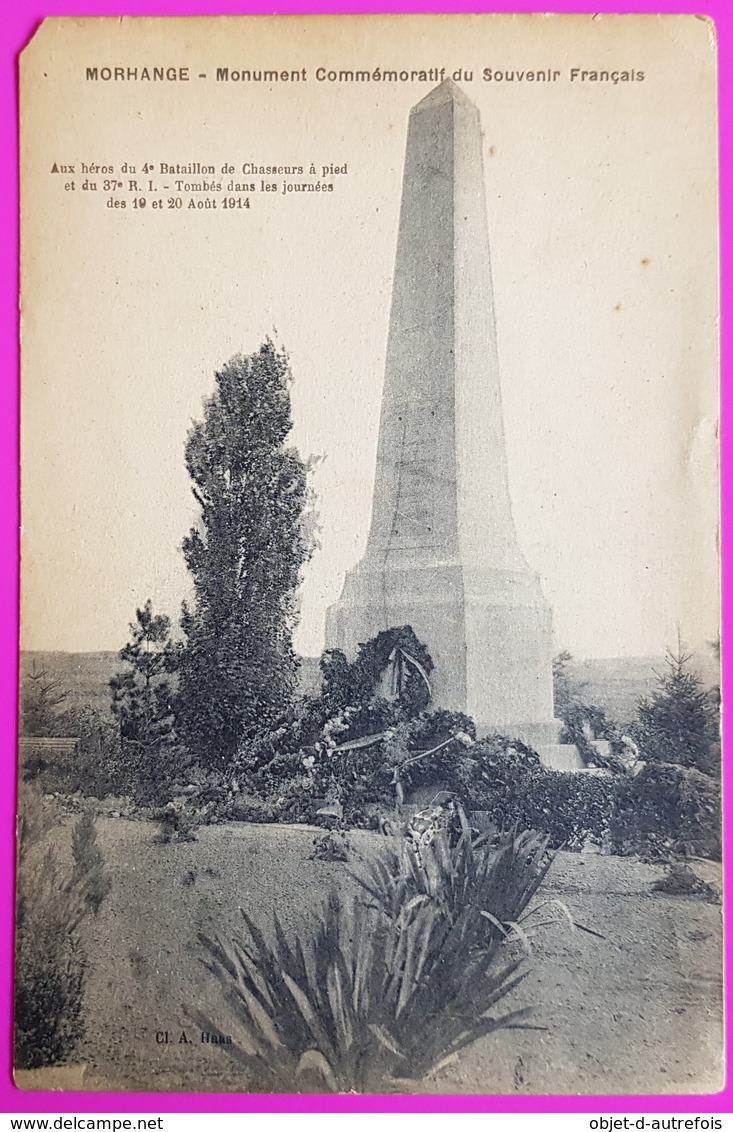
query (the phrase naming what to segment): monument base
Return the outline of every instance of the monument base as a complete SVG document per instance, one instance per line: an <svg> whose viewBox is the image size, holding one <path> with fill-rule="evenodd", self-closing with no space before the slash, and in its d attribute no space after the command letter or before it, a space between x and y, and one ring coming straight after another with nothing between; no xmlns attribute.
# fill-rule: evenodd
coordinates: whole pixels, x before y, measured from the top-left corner
<svg viewBox="0 0 733 1132"><path fill-rule="evenodd" d="M556 742L539 744L535 748L543 765L548 769L566 772L579 772L592 773L597 775L610 773L602 767L588 766L576 746L572 744L562 744ZM610 742L603 740L591 740L591 746L603 757L607 757L612 754Z"/></svg>
<svg viewBox="0 0 733 1132"><path fill-rule="evenodd" d="M585 769L585 764L576 746L572 744L560 744L556 742L547 744L540 744L535 748L544 767L551 770L566 772L578 772Z"/></svg>
<svg viewBox="0 0 733 1132"><path fill-rule="evenodd" d="M560 726L553 718L551 613L541 591L538 576L528 568L506 569L466 567L457 562L384 564L366 559L347 574L341 598L328 609L326 621L326 648L339 648L353 659L359 644L373 638L380 630L408 624L429 649L435 667L431 675L432 706L465 713L473 719L480 735L497 731L532 745L557 742Z"/></svg>

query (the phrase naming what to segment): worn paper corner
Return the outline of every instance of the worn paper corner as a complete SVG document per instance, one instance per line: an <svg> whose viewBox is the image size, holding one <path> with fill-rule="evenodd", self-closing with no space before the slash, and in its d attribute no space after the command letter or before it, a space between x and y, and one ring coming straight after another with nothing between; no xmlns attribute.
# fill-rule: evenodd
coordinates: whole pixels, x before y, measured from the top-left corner
<svg viewBox="0 0 733 1132"><path fill-rule="evenodd" d="M32 57L38 49L45 50L49 35L53 34L53 29L51 25L58 24L60 17L45 17L36 26L19 54L19 63L21 67L25 66L32 61Z"/></svg>
<svg viewBox="0 0 733 1132"><path fill-rule="evenodd" d="M713 17L706 14L683 13L665 14L659 13L654 17L672 42L702 62L715 64L717 58L717 28Z"/></svg>
<svg viewBox="0 0 733 1132"><path fill-rule="evenodd" d="M717 59L718 45L718 35L717 28L714 17L707 14L697 14L693 17L704 30L707 38L707 44L709 49Z"/></svg>

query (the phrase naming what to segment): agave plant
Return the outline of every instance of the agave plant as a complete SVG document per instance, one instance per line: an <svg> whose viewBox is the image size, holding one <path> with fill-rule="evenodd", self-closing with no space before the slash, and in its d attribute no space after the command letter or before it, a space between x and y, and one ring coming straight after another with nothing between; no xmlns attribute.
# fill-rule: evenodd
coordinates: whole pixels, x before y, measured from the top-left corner
<svg viewBox="0 0 733 1132"><path fill-rule="evenodd" d="M332 892L312 935L288 941L278 918L274 918L274 941L268 941L254 922L242 911L250 939L226 942L202 937L209 954L207 965L220 979L243 1027L243 1041L225 1048L244 1063L252 1088L268 1091L372 1091L389 1071L390 1058L394 1057L379 1032L379 997L386 967L385 924L357 899L342 901Z"/></svg>
<svg viewBox="0 0 733 1132"><path fill-rule="evenodd" d="M332 892L312 935L289 940L276 917L273 941L243 912L250 940L225 941L202 937L208 952L207 966L219 977L241 1022L245 1040L226 1048L242 1059L252 1087L270 1090L385 1092L438 1070L469 1044L501 1028L526 1028L527 1008L496 1014L495 1007L521 982L523 955L506 944L550 864L546 838L527 833L492 845L488 838L473 841L465 823L459 842L451 848L448 834L442 830L418 854L407 843L374 861L357 879L364 894L343 899Z"/></svg>
<svg viewBox="0 0 733 1132"><path fill-rule="evenodd" d="M435 828L428 843L413 842L408 838L392 838L383 852L375 855L353 874L358 883L390 918L400 915L411 900L418 896L425 896L438 903L453 920L467 909L487 911L501 924L518 922L548 871L554 856L549 850L549 837L531 831L516 833L493 831L474 838L464 812L459 806L456 811L461 833L455 845L447 828Z"/></svg>

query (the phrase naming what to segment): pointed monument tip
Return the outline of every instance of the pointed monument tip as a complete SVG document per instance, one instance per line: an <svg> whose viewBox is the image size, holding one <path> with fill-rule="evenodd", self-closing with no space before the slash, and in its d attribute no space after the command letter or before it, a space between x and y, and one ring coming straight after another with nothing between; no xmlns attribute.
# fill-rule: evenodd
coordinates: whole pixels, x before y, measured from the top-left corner
<svg viewBox="0 0 733 1132"><path fill-rule="evenodd" d="M475 105L458 85L451 78L447 78L434 88L419 102L412 108L412 112L418 112L442 105L448 102L459 103L473 107Z"/></svg>

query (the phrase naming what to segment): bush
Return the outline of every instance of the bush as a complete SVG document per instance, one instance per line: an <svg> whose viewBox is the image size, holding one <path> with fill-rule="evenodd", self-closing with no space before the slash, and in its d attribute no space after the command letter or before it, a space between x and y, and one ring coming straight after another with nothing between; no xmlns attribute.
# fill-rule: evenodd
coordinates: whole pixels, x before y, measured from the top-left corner
<svg viewBox="0 0 733 1132"><path fill-rule="evenodd" d="M720 859L722 830L720 782L720 727L716 693L705 690L696 674L688 669L691 656L680 650L667 656L667 672L658 675L654 693L639 704L638 719L629 729L646 764L635 777L621 781L610 832L613 851L621 853L635 853L652 860L691 855Z"/></svg>
<svg viewBox="0 0 733 1132"><path fill-rule="evenodd" d="M32 888L18 900L16 925L15 998L14 1025L14 1064L18 1069L35 1069L66 1061L83 1034L82 1012L83 994L87 963L76 929L80 912L79 905L59 890L59 877L49 857L44 857L40 863L26 874Z"/></svg>
<svg viewBox="0 0 733 1132"><path fill-rule="evenodd" d="M19 731L23 736L50 737L59 736L58 725L62 705L68 700L70 693L59 680L55 678L43 667L39 667L34 657L30 669L22 673L20 692L19 715Z"/></svg>
<svg viewBox="0 0 733 1132"><path fill-rule="evenodd" d="M687 776L677 770L662 772L654 786L648 773L633 781L618 754L600 755L591 742L590 735L619 742L618 730L596 706L584 704L566 673L570 657L562 653L555 663L556 691L565 724L565 738L581 747L587 762L606 769L606 774L557 772L543 766L537 753L518 741L497 734L476 742L473 721L460 713L426 710L432 659L408 625L383 632L362 646L354 663L334 649L321 658L322 693L305 701L273 731L258 736L238 758L234 773L246 786L246 802L233 801L231 791L222 811L247 820L313 821L325 796L339 800L346 826L372 826L418 788L447 787L468 812L481 811L499 829L532 828L547 834L553 847L580 849L588 841L621 851L656 856L682 851L714 856L720 852L719 784L690 765ZM687 763L714 761L717 749L713 702L685 668L687 657L676 660L649 704L640 706L640 722L632 729L654 760L683 746Z"/></svg>
<svg viewBox="0 0 733 1132"><path fill-rule="evenodd" d="M72 831L72 854L74 863L71 879L71 885L81 896L87 906L94 914L98 913L105 898L109 895L112 886L111 880L104 867L104 858L97 842L95 820L88 811L75 824Z"/></svg>
<svg viewBox="0 0 733 1132"><path fill-rule="evenodd" d="M492 822L501 829L532 828L547 834L553 847L580 849L587 840L600 845L606 840L614 804L616 779L593 774L554 771L543 766L537 753L518 743L496 736L477 743L470 753L477 764L476 773L466 792L470 808L485 811Z"/></svg>
<svg viewBox="0 0 733 1132"><path fill-rule="evenodd" d="M330 829L321 837L314 839L314 850L313 855L314 859L332 862L347 862L353 848L344 830L340 829Z"/></svg>
<svg viewBox="0 0 733 1132"><path fill-rule="evenodd" d="M720 783L695 769L691 768L684 772L680 788L679 825L679 842L685 854L721 859L722 854L722 815Z"/></svg>
<svg viewBox="0 0 733 1132"><path fill-rule="evenodd" d="M436 1071L469 1044L504 1027L522 1027L527 1009L497 1015L491 1012L521 981L519 958L509 943L513 934L509 921L518 921L549 867L546 839L527 833L493 848L486 839L473 842L464 821L463 834L453 849L444 830L417 856L405 842L397 853L388 853L362 880L366 898L344 899L332 894L313 931L288 940L276 916L274 940L268 941L258 925L243 913L249 937L246 942L201 938L208 951L208 967L219 979L245 1030L245 1040L226 1047L249 1073L248 1088L265 1091L380 1092L398 1089L405 1078L416 1080ZM194 1013L203 1029L215 1028L198 1012Z"/></svg>
<svg viewBox="0 0 733 1132"><path fill-rule="evenodd" d="M53 728L53 737L78 739L78 750L75 762L66 764L38 759L25 765L23 777L27 781L37 782L45 794L59 793L69 796L78 793L88 797L102 798L111 795L130 795L141 806L162 805L174 795L182 774L186 774L192 762L177 745L169 743L162 748L153 762L138 746L120 738L120 729L110 718L93 707L86 705L72 707L57 716Z"/></svg>
<svg viewBox="0 0 733 1132"><path fill-rule="evenodd" d="M76 823L72 832L72 870L60 868L52 849L45 847L47 835L59 821L58 813L36 788L26 784L22 791L19 830L18 895L16 913L14 1043L14 1061L18 1069L35 1069L67 1061L83 1034L83 993L88 963L78 929L90 911L96 913L111 887L97 843L93 822L86 816Z"/></svg>
<svg viewBox="0 0 733 1132"><path fill-rule="evenodd" d="M334 792L342 804L347 825L368 825L366 814L374 805L393 806L395 799L395 785L398 780L404 790L440 781L447 776L459 782L467 782L474 764L461 741L450 743L451 736L462 735L471 743L474 732L473 722L462 714L444 711L422 712L407 720L400 707L378 698L366 706L346 708L323 724L318 741L294 750L276 750L280 743L287 746L302 741L304 731L293 723L268 738L263 737L238 766L236 775L247 783L247 791L278 807L281 820L311 822L323 797Z"/></svg>
<svg viewBox="0 0 733 1132"><path fill-rule="evenodd" d="M88 706L70 710L65 716L67 730L62 733L79 736L79 761L76 775L64 784L63 792L103 797L107 795L128 793L129 777L126 773L118 727L94 708Z"/></svg>
<svg viewBox="0 0 733 1132"><path fill-rule="evenodd" d="M24 763L23 778L27 781L37 782L45 794L60 793L68 795L78 793L100 797L110 793L124 792L125 784L118 728L105 716L91 706L74 706L57 714L43 732L46 737L78 739L77 755L73 763L35 758ZM33 736L38 732L25 730L21 734Z"/></svg>
<svg viewBox="0 0 733 1132"><path fill-rule="evenodd" d="M676 765L648 763L636 776L621 781L616 792L616 804L610 825L610 838L613 851L622 854L638 854L650 860L666 859L674 855L695 855L720 859L722 822L719 786L713 779L697 770Z"/></svg>
<svg viewBox="0 0 733 1132"><path fill-rule="evenodd" d="M281 742L288 745L303 733L294 722L263 740L238 772L247 783L247 796L260 798L262 807L272 807L273 820L312 822L324 796L333 795L341 802L346 826L371 826L374 808L390 809L413 789L449 785L452 793L465 809L486 811L490 820L501 829L532 828L549 834L553 847L579 848L589 839L601 845L606 837L613 803L614 780L606 777L556 772L543 767L536 752L520 743L498 735L476 742L474 722L462 714L444 710L424 711L406 719L394 705L377 698L367 706L345 708L322 727L320 740L308 747L272 753Z"/></svg>
<svg viewBox="0 0 733 1132"><path fill-rule="evenodd" d="M293 820L311 820L315 804L331 787L338 790L351 815L359 814L365 805L390 799L394 794L392 779L395 764L403 759L411 738L429 737L429 716L437 720L448 713L426 713L430 695L429 676L434 666L428 652L408 625L381 631L375 638L359 646L357 658L351 663L339 650L326 651L321 658L322 688L320 695L303 701L279 726L251 740L235 761L233 772L254 793L272 802L282 798L283 814Z"/></svg>
<svg viewBox="0 0 733 1132"><path fill-rule="evenodd" d="M174 841L183 842L191 842L196 840L195 830L200 823L200 816L185 798L175 798L154 814L154 819L160 823L160 831L156 839L159 844L168 844Z"/></svg>

